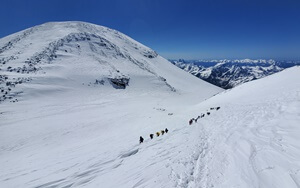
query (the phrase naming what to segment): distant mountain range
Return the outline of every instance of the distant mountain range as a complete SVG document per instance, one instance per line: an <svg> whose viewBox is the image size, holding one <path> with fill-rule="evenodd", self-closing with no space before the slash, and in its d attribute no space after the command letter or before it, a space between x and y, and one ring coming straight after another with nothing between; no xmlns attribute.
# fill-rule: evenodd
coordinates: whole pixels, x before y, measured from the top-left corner
<svg viewBox="0 0 300 188"><path fill-rule="evenodd" d="M178 60L170 60L173 64L182 69L188 72L201 79L225 89L229 89L243 83L261 78L273 74L282 70L296 65L300 65L300 61L280 61L259 59L257 60L246 59L236 60L188 60L180 59Z"/></svg>

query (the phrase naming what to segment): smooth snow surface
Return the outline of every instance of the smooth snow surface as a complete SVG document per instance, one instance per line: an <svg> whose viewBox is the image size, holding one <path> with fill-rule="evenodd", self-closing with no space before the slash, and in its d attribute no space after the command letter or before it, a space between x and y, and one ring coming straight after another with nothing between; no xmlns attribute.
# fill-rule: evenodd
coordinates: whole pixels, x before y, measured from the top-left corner
<svg viewBox="0 0 300 188"><path fill-rule="evenodd" d="M300 143L299 139L300 129L300 67L294 67L262 79L247 83L219 94L222 90L198 79L174 66L159 56L148 58L144 53L155 55L152 50L119 33L113 36L106 31L107 41L119 47L118 52L96 47L97 53L90 51L91 42L80 42L81 55L77 55L76 47L77 43L68 42L68 47L73 50L64 51L66 43L52 53L58 55L56 59L39 64L42 71L30 74L32 81L18 85L14 89L24 92L16 96L20 102L14 103L6 101L0 104L0 187L9 188L37 187L41 188L94 187L109 188L122 187L187 187L191 188L202 187L300 187ZM130 78L129 85L124 89L115 89L106 79L114 76L118 78L125 76ZM190 126L188 120L208 111L212 112L210 116L206 116ZM170 129L168 133L150 140L149 135L166 128ZM67 23L53 23L47 24L65 32ZM1 55L10 53L20 45L7 49ZM36 37L45 36L39 34L47 31L42 29L36 33ZM94 84L96 79L103 79L104 84ZM18 64L21 57L6 64ZM13 72L7 75L11 78L20 76ZM218 106L222 107L219 111L207 109ZM139 144L139 136L145 137L144 143ZM41 39L33 38L33 45ZM11 35L4 40L13 40ZM95 44L97 38L90 41ZM71 25L79 24L73 21ZM130 44L123 41L133 41ZM104 27L94 26L99 29ZM59 40L59 37L51 40Z"/></svg>

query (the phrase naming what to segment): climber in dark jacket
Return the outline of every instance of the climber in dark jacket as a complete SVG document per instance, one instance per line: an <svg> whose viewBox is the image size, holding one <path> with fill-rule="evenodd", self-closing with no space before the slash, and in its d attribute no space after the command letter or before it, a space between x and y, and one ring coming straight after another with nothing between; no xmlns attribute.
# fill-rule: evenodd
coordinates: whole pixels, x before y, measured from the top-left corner
<svg viewBox="0 0 300 188"><path fill-rule="evenodd" d="M168 129L166 127L165 132L166 133L168 133Z"/></svg>
<svg viewBox="0 0 300 188"><path fill-rule="evenodd" d="M152 140L154 135L152 133L151 135L150 133L150 137Z"/></svg>
<svg viewBox="0 0 300 188"><path fill-rule="evenodd" d="M140 143L143 143L144 140L142 136L140 136L140 141L139 139Z"/></svg>

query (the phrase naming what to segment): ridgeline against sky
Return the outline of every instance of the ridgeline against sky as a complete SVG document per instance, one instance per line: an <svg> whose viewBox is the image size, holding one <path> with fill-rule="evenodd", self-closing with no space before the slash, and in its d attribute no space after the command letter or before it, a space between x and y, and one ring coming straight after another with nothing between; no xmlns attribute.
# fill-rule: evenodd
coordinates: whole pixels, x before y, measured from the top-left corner
<svg viewBox="0 0 300 188"><path fill-rule="evenodd" d="M27 28L50 21L84 21L109 27L120 31L155 50L164 57L171 59L182 58L191 59L254 58L293 59L300 59L300 0L294 0L198 0L193 1L183 0L173 0L169 1L159 0L87 0L83 1L69 0L53 0L49 1L33 0L2 0L0 8L0 38Z"/></svg>

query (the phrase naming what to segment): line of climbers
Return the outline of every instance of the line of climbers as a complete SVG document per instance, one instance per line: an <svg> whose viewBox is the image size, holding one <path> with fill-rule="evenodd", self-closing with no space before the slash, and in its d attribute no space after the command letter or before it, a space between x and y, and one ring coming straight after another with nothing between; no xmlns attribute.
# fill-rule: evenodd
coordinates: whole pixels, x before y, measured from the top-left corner
<svg viewBox="0 0 300 188"><path fill-rule="evenodd" d="M197 118L193 118L189 120L189 125L192 125L195 120L195 122L196 124L199 118L202 118L206 115L201 113L201 116L200 114ZM221 108L219 107L213 107L211 108L209 109L211 110L215 110L217 111ZM205 114L210 115L211 112L208 112Z"/></svg>
<svg viewBox="0 0 300 188"><path fill-rule="evenodd" d="M200 114L197 118L193 118L189 120L189 125L192 125L195 120L195 122L196 124L199 118L204 118L205 116L205 114L202 114L201 112L201 116ZM158 132L156 132L156 136L159 137L160 135L164 135L164 133L168 133L168 129L167 128L164 130L162 130ZM221 108L219 107L213 107L211 108L209 109L211 110L215 110L217 111ZM143 143L144 139L141 135L139 141L141 143ZM152 139L154 138L154 134L151 134L149 135L151 140ZM209 115L212 113L210 112L206 112L206 115L210 116Z"/></svg>
<svg viewBox="0 0 300 188"><path fill-rule="evenodd" d="M165 135L163 134L168 133L169 130L167 128L164 130L162 130L158 132L156 132L156 136L159 137L161 135ZM143 143L144 139L141 135L140 137L140 141L139 139L140 143ZM152 139L154 138L154 134L151 134L149 135L151 140Z"/></svg>

